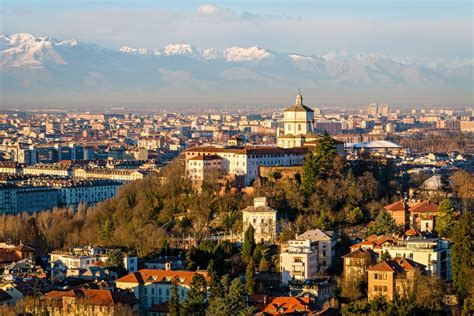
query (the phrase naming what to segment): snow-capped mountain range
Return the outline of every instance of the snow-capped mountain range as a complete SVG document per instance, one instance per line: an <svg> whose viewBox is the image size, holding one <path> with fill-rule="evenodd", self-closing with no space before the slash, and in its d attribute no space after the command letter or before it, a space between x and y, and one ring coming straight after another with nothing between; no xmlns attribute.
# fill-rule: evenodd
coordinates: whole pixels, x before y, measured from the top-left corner
<svg viewBox="0 0 474 316"><path fill-rule="evenodd" d="M455 97L453 102L472 102L470 91L473 84L474 59L445 61L437 58L422 60L363 54L353 55L342 52L331 52L321 56L315 55L308 56L296 53L280 53L256 46L246 48L235 46L221 51L211 48L201 49L189 44L169 44L162 48L151 49L124 46L117 50L108 49L95 44L83 43L72 39L58 40L47 37L39 37L26 33L0 35L0 78L5 96L2 102L13 100L60 100L107 97L111 102L115 96L126 95L131 101L135 95L141 100L172 97L179 98L185 95L191 99L206 101L205 95L212 91L231 92L237 95L258 91L280 95L286 91L293 91L299 87L326 98L359 97L365 94L376 97L386 96L385 100L395 95L408 97L421 99L431 92L434 99L424 102L447 101L447 96ZM215 95L215 102L221 98ZM174 93L181 90L179 96Z"/></svg>

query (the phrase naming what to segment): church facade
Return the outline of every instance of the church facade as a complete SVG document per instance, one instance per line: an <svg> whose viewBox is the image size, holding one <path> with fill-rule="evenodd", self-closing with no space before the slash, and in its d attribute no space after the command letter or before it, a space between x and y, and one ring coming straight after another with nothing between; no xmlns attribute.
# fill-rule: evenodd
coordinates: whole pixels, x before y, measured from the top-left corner
<svg viewBox="0 0 474 316"><path fill-rule="evenodd" d="M284 112L283 124L284 128L283 132L279 131L277 145L281 148L286 148L303 147L307 143L316 141L320 136L314 133L314 111L303 104L303 96L299 93L296 98L295 104L287 108Z"/></svg>

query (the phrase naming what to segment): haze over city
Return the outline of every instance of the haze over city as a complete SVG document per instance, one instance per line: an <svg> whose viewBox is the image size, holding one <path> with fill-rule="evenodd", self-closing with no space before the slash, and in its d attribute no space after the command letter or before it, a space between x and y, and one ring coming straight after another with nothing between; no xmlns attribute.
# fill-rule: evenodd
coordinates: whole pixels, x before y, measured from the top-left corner
<svg viewBox="0 0 474 316"><path fill-rule="evenodd" d="M175 2L161 1L91 1L69 2L49 0L45 1L3 1L1 13L2 27L0 41L1 103L8 108L70 106L86 105L90 109L116 105L127 107L156 109L192 105L215 107L230 105L269 107L289 103L288 96L301 87L309 103L318 106L365 106L372 102L390 103L402 106L471 106L473 102L472 1L445 2L441 1L298 1L294 2L276 1L226 1L211 3L192 1Z"/></svg>

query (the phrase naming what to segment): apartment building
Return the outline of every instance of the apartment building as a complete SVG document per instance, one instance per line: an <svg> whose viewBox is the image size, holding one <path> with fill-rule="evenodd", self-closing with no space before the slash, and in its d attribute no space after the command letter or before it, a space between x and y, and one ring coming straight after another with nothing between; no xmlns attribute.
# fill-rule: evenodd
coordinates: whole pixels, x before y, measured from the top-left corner
<svg viewBox="0 0 474 316"><path fill-rule="evenodd" d="M320 271L325 271L332 263L333 258L335 255L335 248L337 241L335 233L332 231L323 231L319 229L315 229L313 230L309 230L297 236L297 239L308 239L316 243L318 250L318 266Z"/></svg>
<svg viewBox="0 0 474 316"><path fill-rule="evenodd" d="M298 281L302 281L316 278L318 270L318 247L317 243L308 239L299 239L297 240L291 240L285 245L281 245L280 262L280 270L283 285L288 285L290 281L294 280Z"/></svg>

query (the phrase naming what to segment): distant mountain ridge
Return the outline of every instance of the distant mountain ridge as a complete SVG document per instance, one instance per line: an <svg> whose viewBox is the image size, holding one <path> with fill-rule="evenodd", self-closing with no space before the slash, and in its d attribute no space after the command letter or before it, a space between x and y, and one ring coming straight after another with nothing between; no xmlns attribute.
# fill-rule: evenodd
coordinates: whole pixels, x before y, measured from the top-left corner
<svg viewBox="0 0 474 316"><path fill-rule="evenodd" d="M0 35L0 78L3 92L2 103L19 102L76 102L102 100L109 102L168 102L222 103L228 98L238 97L243 102L274 102L299 87L323 100L363 102L368 99L381 98L385 101L397 102L454 103L473 103L472 92L474 59L447 61L437 59L417 60L365 54L351 55L344 52L332 52L322 56L293 53L281 53L256 46L245 48L236 46L220 51L212 48L200 49L190 44L171 44L157 49L122 47L118 50L108 49L95 44L84 43L73 40L56 40L49 37L38 37L28 33Z"/></svg>

